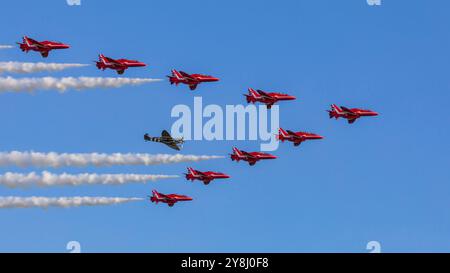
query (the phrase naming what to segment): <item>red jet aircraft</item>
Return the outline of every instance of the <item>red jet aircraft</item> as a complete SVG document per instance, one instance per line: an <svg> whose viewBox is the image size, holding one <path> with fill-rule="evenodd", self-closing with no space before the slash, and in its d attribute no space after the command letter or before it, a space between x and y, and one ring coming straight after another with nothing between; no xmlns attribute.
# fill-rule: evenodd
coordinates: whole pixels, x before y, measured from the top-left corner
<svg viewBox="0 0 450 273"><path fill-rule="evenodd" d="M244 94L247 100L247 103L251 103L260 102L266 104L267 108L267 109L271 109L272 105L279 101L292 100L293 100L297 99L293 96L285 94L272 92L271 93L267 93L261 90L255 90L251 88L248 89L249 93L250 94Z"/></svg>
<svg viewBox="0 0 450 273"><path fill-rule="evenodd" d="M23 39L23 43L16 43L19 44L21 50L28 53L30 50L40 52L40 53L44 58L48 57L50 51L56 49L65 49L70 48L70 46L66 44L60 43L58 42L46 41L39 42L24 35Z"/></svg>
<svg viewBox="0 0 450 273"><path fill-rule="evenodd" d="M323 137L319 135L311 133L303 132L294 132L289 130L285 131L284 129L280 128L279 129L279 133L276 137L283 142L286 140L294 143L294 146L299 146L303 141L310 140L323 139Z"/></svg>
<svg viewBox="0 0 450 273"><path fill-rule="evenodd" d="M152 191L152 196L150 197L150 201L152 202L156 202L157 205L159 201L160 202L167 203L169 207L171 207L176 203L180 201L189 201L193 200L192 198L184 195L172 194L164 194L160 193L155 190Z"/></svg>
<svg viewBox="0 0 450 273"><path fill-rule="evenodd" d="M192 180L190 181L198 180L202 181L205 185L208 185L212 180L217 179L225 179L230 178L230 176L223 173L209 171L205 172L200 172L202 171L195 170L189 167L187 172L189 173L185 174L187 180Z"/></svg>
<svg viewBox="0 0 450 273"><path fill-rule="evenodd" d="M256 165L254 164L260 160L267 159L276 159L277 157L273 155L267 153L257 152L248 152L242 151L234 147L233 148L233 154L230 155L233 162L234 161L236 160L238 162L241 160L247 161L250 166Z"/></svg>
<svg viewBox="0 0 450 273"><path fill-rule="evenodd" d="M378 113L370 110L366 110L357 108L354 108L350 109L342 106L340 107L334 104L331 105L331 110L328 110L330 119L331 118L335 117L334 118L338 119L340 117L347 119L349 124L351 124L355 122L355 120L361 117L368 116L378 116Z"/></svg>
<svg viewBox="0 0 450 273"><path fill-rule="evenodd" d="M104 70L108 68L111 69L116 70L118 74L122 74L130 67L145 67L146 65L145 63L137 61L138 60L118 59L114 59L107 57L106 58L103 54L99 54L99 59L96 63L97 68L100 69Z"/></svg>
<svg viewBox="0 0 450 273"><path fill-rule="evenodd" d="M177 85L180 83L187 84L191 90L195 90L198 84L202 83L203 82L214 82L219 81L219 78L218 78L211 76L199 74L188 74L182 71L178 71L174 69L172 70L172 74L171 76L167 76L169 79L171 84L175 84Z"/></svg>

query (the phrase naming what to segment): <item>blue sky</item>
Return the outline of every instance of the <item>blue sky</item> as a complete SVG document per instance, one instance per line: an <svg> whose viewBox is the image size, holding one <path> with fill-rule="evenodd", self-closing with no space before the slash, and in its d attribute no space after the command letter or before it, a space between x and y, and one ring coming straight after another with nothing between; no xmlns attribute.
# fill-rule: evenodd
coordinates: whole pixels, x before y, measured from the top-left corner
<svg viewBox="0 0 450 273"><path fill-rule="evenodd" d="M38 188L23 190L0 189L0 195L37 196L107 196L144 197L153 189L192 195L195 201L170 207L142 202L106 207L87 207L67 209L21 209L0 211L0 251L41 251L64 252L67 241L77 240L86 252L364 252L367 241L378 240L385 252L450 251L449 120L448 116L450 47L448 1L384 1L380 7L369 7L364 0L338 1L313 0L271 1L127 1L83 0L80 7L70 7L62 0L42 1L4 1L2 7L0 44L12 44L25 34L38 39L58 40L72 44L71 50L52 52L47 61L85 63L94 60L98 54L139 59L150 64L146 69L129 69L126 76L162 78L173 68L216 75L222 79L219 83L201 85L197 92L190 92L186 86L172 87L167 81L134 87L80 92L19 94L8 93L0 95L1 150L73 152L133 152L160 153L172 152L165 147L142 142L144 132L154 133L171 126L170 110L177 103L192 105L194 95L202 95L204 104L237 104L245 102L242 94L250 87L287 92L298 97L297 101L281 104L281 126L295 130L313 131L327 137L322 141L311 142L295 149L289 144L282 145L275 153L280 159L258 164L254 168L225 159L187 164L202 170L218 170L231 174L232 179L205 185L187 183L184 179L166 180L145 185ZM179 174L185 171L186 164L148 167L62 168L52 172L145 173ZM325 111L331 103L372 109L380 113L380 117L360 119L350 127L344 120L329 120ZM234 145L250 150L258 150L259 142L188 142L183 152L187 154L228 154ZM0 51L0 61L42 61L38 53L23 54L18 48ZM50 74L54 76L116 76L113 71L100 71L91 66ZM13 171L27 172L40 169L1 168L0 172Z"/></svg>

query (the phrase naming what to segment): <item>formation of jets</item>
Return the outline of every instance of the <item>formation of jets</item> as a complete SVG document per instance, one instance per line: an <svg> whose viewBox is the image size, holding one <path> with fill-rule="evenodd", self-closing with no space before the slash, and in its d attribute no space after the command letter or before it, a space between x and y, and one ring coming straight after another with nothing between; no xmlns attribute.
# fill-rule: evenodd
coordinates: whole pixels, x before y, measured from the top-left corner
<svg viewBox="0 0 450 273"><path fill-rule="evenodd" d="M291 101L297 98L291 95L274 92L268 92L258 89L248 88L248 94L243 94L246 98L247 103L263 103L269 109L275 104L281 101ZM40 53L43 58L47 58L50 51L60 49L67 49L71 47L64 43L49 41L37 41L24 35L21 43L17 43L23 52L35 51ZM200 74L191 74L173 69L170 76L167 76L171 85L174 84L178 86L181 83L189 86L190 90L195 90L199 84L207 82L218 82L219 78L212 76ZM98 61L95 61L97 68L102 70L109 69L115 70L121 76L129 67L143 67L148 66L143 62L126 59L114 59L100 54ZM327 110L329 114L329 118L342 118L347 119L348 123L352 124L358 119L362 117L369 117L379 115L375 111L356 108L349 108L332 104L331 110ZM296 132L279 128L277 139L282 142L287 141L292 142L294 146L298 146L303 142L309 140L319 140L325 138L317 134L300 131ZM245 161L251 166L255 165L258 161L263 160L275 159L278 157L269 153L257 152L246 152L233 146L233 152L230 156L231 160L236 162ZM209 171L201 171L188 167L188 173L184 174L186 179L192 181L198 180L207 185L216 179L227 179L231 177L224 173ZM148 142L157 142L162 143L175 150L180 151L184 142L183 138L175 138L170 135L168 131L164 130L159 137L150 136L147 132L144 136L144 140ZM180 201L191 201L194 199L186 195L174 194L163 194L153 190L149 200L153 203L165 203L171 207L176 203Z"/></svg>

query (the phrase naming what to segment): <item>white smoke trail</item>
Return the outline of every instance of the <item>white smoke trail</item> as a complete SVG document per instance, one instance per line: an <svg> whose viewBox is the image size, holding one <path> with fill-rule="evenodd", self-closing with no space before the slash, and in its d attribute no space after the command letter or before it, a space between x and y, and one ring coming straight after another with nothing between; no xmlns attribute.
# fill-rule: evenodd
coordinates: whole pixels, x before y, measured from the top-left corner
<svg viewBox="0 0 450 273"><path fill-rule="evenodd" d="M14 47L10 45L9 45L0 45L0 50L3 49L10 49Z"/></svg>
<svg viewBox="0 0 450 273"><path fill-rule="evenodd" d="M28 167L32 166L37 167L52 167L56 168L61 167L81 167L90 165L101 166L113 166L136 165L143 165L147 166L152 165L177 163L188 162L195 162L205 160L224 158L221 156L198 155L166 154L152 154L130 153L123 154L119 153L108 154L102 153L72 153L74 154L64 153L60 154L53 152L48 153L11 151L13 152L0 152L0 166L9 166L13 165L23 167Z"/></svg>
<svg viewBox="0 0 450 273"><path fill-rule="evenodd" d="M160 79L140 78L113 78L91 77L80 77L76 78L72 77L55 78L53 77L31 78L0 77L0 92L30 92L36 90L56 90L63 93L69 89L79 90L97 88L118 88L127 85L137 85L154 82L161 81Z"/></svg>
<svg viewBox="0 0 450 273"><path fill-rule="evenodd" d="M118 185L130 183L145 183L149 181L156 181L162 179L178 178L178 175L172 175L132 174L92 174L86 173L73 175L65 173L61 174L55 174L45 171L40 174L33 172L26 174L8 172L0 176L0 185L6 186L11 188L33 186L59 186L68 185L75 186L87 184L92 185L92 184L111 185Z"/></svg>
<svg viewBox="0 0 450 273"><path fill-rule="evenodd" d="M0 73L10 72L13 73L30 73L46 71L60 71L65 69L72 68L83 67L88 66L88 64L68 63L45 63L41 62L35 63L19 62L15 62L9 61L11 62L0 62Z"/></svg>
<svg viewBox="0 0 450 273"><path fill-rule="evenodd" d="M56 207L65 207L63 208L71 207L88 206L92 206L111 205L144 200L141 198L131 198L109 197L60 197L56 198L38 197L35 196L31 197L18 197L11 196L7 197L0 197L0 209L13 208L28 208L37 207L41 208Z"/></svg>

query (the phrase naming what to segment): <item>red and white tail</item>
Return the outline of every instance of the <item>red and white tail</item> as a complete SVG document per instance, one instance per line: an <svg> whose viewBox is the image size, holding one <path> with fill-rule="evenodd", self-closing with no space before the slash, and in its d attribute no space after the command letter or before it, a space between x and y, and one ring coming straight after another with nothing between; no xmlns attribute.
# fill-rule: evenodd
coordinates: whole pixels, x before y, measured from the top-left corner
<svg viewBox="0 0 450 273"><path fill-rule="evenodd" d="M98 69L100 69L105 70L106 68L106 59L104 55L103 54L99 54L99 61L97 61L95 62Z"/></svg>
<svg viewBox="0 0 450 273"><path fill-rule="evenodd" d="M279 130L278 139L282 141L284 141L289 135L284 129L280 127Z"/></svg>
<svg viewBox="0 0 450 273"><path fill-rule="evenodd" d="M250 88L248 88L248 94L244 94L245 98L246 96L247 103L253 103L257 102L258 98L260 98L260 96L254 89Z"/></svg>
<svg viewBox="0 0 450 273"><path fill-rule="evenodd" d="M106 59L104 55L102 54L100 54L99 57L100 62L103 62L101 63L106 64Z"/></svg>
<svg viewBox="0 0 450 273"><path fill-rule="evenodd" d="M159 197L160 197L158 192L156 190L152 190L152 196L150 197L150 201L153 202L154 202L158 203L159 201Z"/></svg>
<svg viewBox="0 0 450 273"><path fill-rule="evenodd" d="M23 36L22 41L22 43L17 43L22 51L28 53L29 49L30 51L31 46L30 42L27 36Z"/></svg>
<svg viewBox="0 0 450 273"><path fill-rule="evenodd" d="M172 74L176 79L181 80L183 77L177 70L173 69L172 70Z"/></svg>
<svg viewBox="0 0 450 273"><path fill-rule="evenodd" d="M159 193L155 190L152 190L152 193L155 198L159 198L160 197Z"/></svg>
<svg viewBox="0 0 450 273"><path fill-rule="evenodd" d="M339 114L341 114L343 111L340 107L335 104L333 104L331 105L332 111L333 111Z"/></svg>
<svg viewBox="0 0 450 273"><path fill-rule="evenodd" d="M337 119L338 119L343 112L343 111L340 107L335 104L332 104L331 106L331 110L328 110L329 116L329 118L333 118L333 117Z"/></svg>
<svg viewBox="0 0 450 273"><path fill-rule="evenodd" d="M31 45L29 39L27 36L24 36L23 39L23 43L27 45L29 48Z"/></svg>
<svg viewBox="0 0 450 273"><path fill-rule="evenodd" d="M195 172L193 168L189 167L187 168L189 173L189 174L194 175L195 175Z"/></svg>
<svg viewBox="0 0 450 273"><path fill-rule="evenodd" d="M237 156L241 156L242 154L240 150L235 147L233 147L234 154Z"/></svg>
<svg viewBox="0 0 450 273"><path fill-rule="evenodd" d="M261 97L261 95L253 89L251 88L248 89L250 95L255 99L257 99Z"/></svg>

